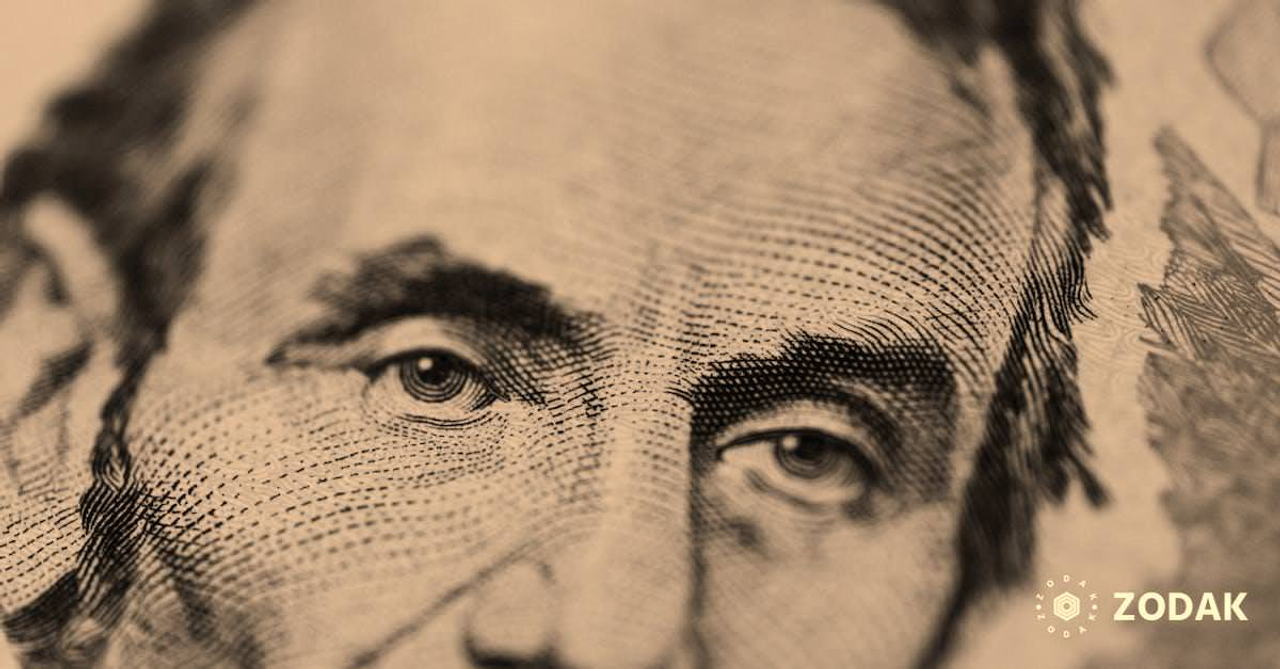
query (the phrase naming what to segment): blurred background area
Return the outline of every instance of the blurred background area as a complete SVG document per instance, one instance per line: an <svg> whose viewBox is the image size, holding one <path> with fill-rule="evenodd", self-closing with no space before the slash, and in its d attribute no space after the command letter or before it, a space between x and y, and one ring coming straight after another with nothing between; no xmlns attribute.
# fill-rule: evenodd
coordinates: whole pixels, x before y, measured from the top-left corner
<svg viewBox="0 0 1280 669"><path fill-rule="evenodd" d="M147 5L146 0L1 0L0 5L0 146L4 152L37 127L41 102L63 84L88 72L102 49L139 17Z"/></svg>

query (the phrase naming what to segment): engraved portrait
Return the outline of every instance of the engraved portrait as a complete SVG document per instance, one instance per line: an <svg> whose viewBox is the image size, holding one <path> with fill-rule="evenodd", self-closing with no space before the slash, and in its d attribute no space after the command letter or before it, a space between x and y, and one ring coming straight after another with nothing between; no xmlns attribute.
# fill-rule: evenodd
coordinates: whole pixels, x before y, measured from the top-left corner
<svg viewBox="0 0 1280 669"><path fill-rule="evenodd" d="M7 152L0 189L0 338L15 355L0 380L0 621L16 656L31 667L941 667L964 642L968 615L1026 583L1037 555L1037 516L1072 491L1100 509L1109 502L1109 480L1096 473L1077 376L1076 326L1092 317L1086 259L1107 238L1108 186L1102 103L1114 80L1074 0L620 0L493 3L430 1L160 0L84 74L47 101L38 128Z"/></svg>

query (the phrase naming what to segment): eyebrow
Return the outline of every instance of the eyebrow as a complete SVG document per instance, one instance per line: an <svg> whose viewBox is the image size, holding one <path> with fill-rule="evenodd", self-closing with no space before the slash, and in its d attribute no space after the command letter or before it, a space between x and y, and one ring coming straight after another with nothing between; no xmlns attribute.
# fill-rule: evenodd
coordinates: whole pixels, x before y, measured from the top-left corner
<svg viewBox="0 0 1280 669"><path fill-rule="evenodd" d="M573 315L554 303L546 289L504 273L459 260L446 253L438 242L428 236L405 241L359 258L355 271L346 273L333 273L321 276L311 295L326 307L326 314L287 339L270 358L275 360L287 347L299 344L337 344L349 341L372 328L410 316L434 316L458 318L511 331L528 340L551 340L575 351L583 347L582 327L589 315Z"/></svg>
<svg viewBox="0 0 1280 669"><path fill-rule="evenodd" d="M703 439L765 408L793 401L818 399L847 404L864 403L850 387L852 382L867 382L889 393L908 392L922 399L947 423L954 422L955 374L952 364L939 345L929 341L865 344L838 337L804 334L791 337L778 356L744 356L714 365L711 372L698 380L685 397L693 404L697 417L695 430Z"/></svg>

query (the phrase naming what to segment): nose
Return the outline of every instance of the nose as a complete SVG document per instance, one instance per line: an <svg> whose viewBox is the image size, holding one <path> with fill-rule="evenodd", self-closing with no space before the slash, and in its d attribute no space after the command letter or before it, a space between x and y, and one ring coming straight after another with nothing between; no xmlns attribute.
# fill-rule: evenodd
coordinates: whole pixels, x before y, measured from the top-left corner
<svg viewBox="0 0 1280 669"><path fill-rule="evenodd" d="M534 667L551 665L550 648L555 597L549 571L545 566L525 561L518 563L500 572L485 584L478 594L475 608L468 622L464 642L468 655L474 664L481 667Z"/></svg>
<svg viewBox="0 0 1280 669"><path fill-rule="evenodd" d="M597 668L649 668L681 663L687 645L694 576L690 516L689 416L687 407L676 398L645 395L609 409L595 427L600 438L602 466L594 475L600 502L584 540L564 546L541 567L531 564L514 565L487 582L479 594L467 630L467 648L479 666Z"/></svg>

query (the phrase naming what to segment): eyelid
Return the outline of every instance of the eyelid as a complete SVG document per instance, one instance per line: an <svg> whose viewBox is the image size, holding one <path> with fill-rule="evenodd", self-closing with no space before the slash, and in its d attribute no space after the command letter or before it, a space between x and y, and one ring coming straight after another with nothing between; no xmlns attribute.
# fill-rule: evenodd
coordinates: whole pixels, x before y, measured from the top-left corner
<svg viewBox="0 0 1280 669"><path fill-rule="evenodd" d="M320 367L354 369L368 376L391 361L417 352L436 351L453 354L474 366L495 392L507 399L517 399L530 404L545 404L546 397L536 372L540 368L536 353L531 351L524 341L503 330L495 331L470 319L427 316L407 316L366 329L352 339L340 342L295 342L281 347L270 359L271 364L295 364Z"/></svg>
<svg viewBox="0 0 1280 669"><path fill-rule="evenodd" d="M330 367L350 367L367 373L373 368L417 351L438 350L448 351L481 367L487 367L488 356L469 343L470 337L465 327L457 323L431 318L405 318L371 328L352 339L341 342L297 342L286 345L273 357L276 362L309 364Z"/></svg>
<svg viewBox="0 0 1280 669"><path fill-rule="evenodd" d="M503 332L493 333L469 319L420 316L408 316L368 328L352 339L339 342L296 341L283 346L268 360L272 364L298 364L324 367L356 369L368 375L390 361L417 351L441 351L456 355L475 366L497 392L505 397L514 396L531 403L540 404L545 402L543 393L530 373L530 356L522 341L513 341Z"/></svg>
<svg viewBox="0 0 1280 669"><path fill-rule="evenodd" d="M473 381L482 385L492 399L505 401L511 399L503 388L494 380L485 367L447 348L426 346L422 346L381 357L360 370L373 379L383 374L392 373L406 363L425 357L454 357L467 367Z"/></svg>
<svg viewBox="0 0 1280 669"><path fill-rule="evenodd" d="M727 448L786 432L823 432L864 449L862 455L868 459L881 471L886 471L891 461L893 445L873 423L873 419L860 417L856 408L827 401L801 400L779 406L736 423L716 436L713 442L717 458Z"/></svg>

